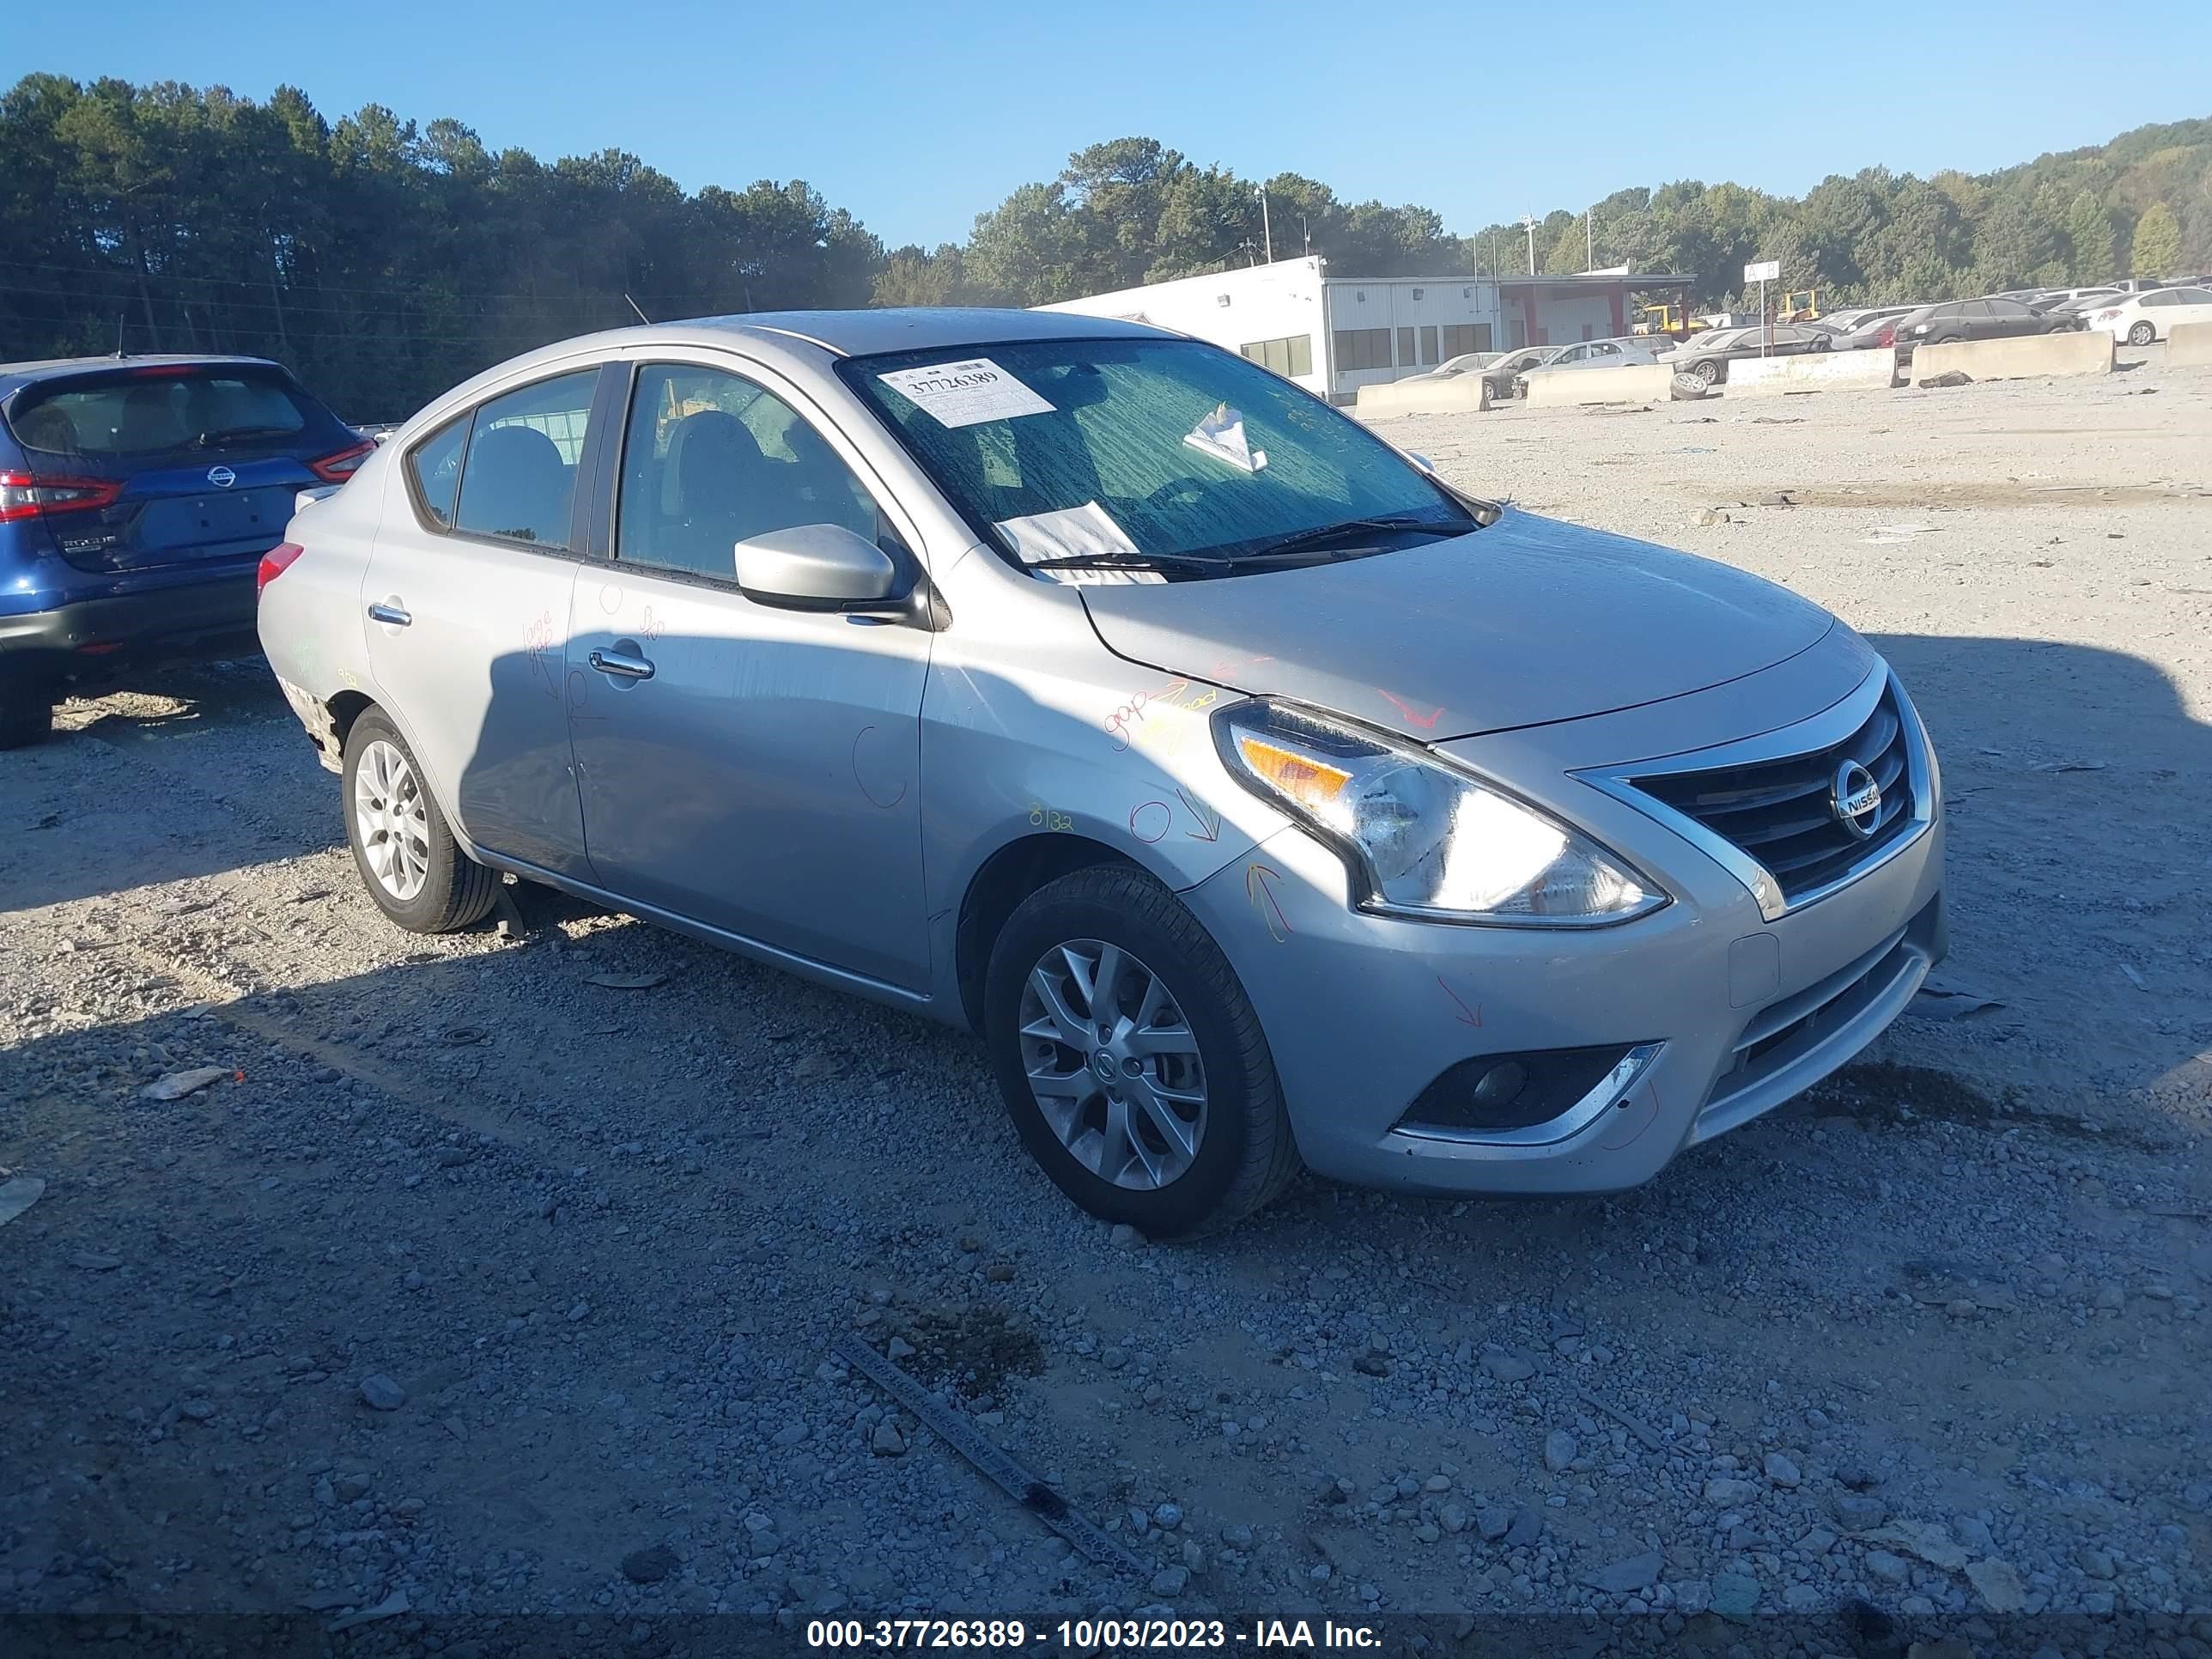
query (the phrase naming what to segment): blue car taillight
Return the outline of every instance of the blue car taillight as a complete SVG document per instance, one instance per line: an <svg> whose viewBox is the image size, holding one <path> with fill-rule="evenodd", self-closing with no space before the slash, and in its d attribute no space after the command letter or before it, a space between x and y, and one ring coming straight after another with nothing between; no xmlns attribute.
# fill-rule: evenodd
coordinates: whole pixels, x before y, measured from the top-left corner
<svg viewBox="0 0 2212 1659"><path fill-rule="evenodd" d="M12 471L0 471L0 524L71 512L94 509L110 505L119 497L123 486L120 482L46 477Z"/></svg>

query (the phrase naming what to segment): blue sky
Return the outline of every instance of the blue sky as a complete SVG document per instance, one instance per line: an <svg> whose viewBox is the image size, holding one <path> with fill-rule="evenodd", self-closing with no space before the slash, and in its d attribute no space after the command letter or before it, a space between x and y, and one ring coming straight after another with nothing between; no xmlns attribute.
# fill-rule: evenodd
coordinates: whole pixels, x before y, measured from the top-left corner
<svg viewBox="0 0 2212 1659"><path fill-rule="evenodd" d="M0 33L0 85L31 70L222 84L257 99L286 80L301 85L330 118L378 100L420 122L452 115L495 149L517 144L545 157L617 147L636 154L687 187L802 177L891 243L956 240L1016 185L1054 174L1070 150L1104 138L1141 133L1249 177L1294 170L1328 181L1342 197L1432 205L1454 231L1589 201L1625 185L1696 176L1797 194L1831 171L1987 169L2101 140L2142 122L2212 115L2212 10L2197 0L2118 8L1976 3L1857 8L1849 23L1790 24L1839 9L1765 0L1705 40L1710 8L1614 3L1510 9L1402 0L1383 6L1274 0L908 5L807 0L788 4L473 0L314 8L257 0L105 0L94 9L25 3Z"/></svg>

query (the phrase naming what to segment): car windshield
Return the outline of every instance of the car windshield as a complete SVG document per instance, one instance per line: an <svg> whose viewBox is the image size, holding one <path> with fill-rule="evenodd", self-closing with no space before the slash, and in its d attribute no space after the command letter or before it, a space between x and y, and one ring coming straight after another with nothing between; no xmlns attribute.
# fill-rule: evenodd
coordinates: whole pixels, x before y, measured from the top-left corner
<svg viewBox="0 0 2212 1659"><path fill-rule="evenodd" d="M153 370L128 368L32 387L9 412L9 425L25 448L52 454L121 458L290 440L305 429L311 412L277 376L264 371L231 368L178 368L165 365Z"/></svg>
<svg viewBox="0 0 2212 1659"><path fill-rule="evenodd" d="M838 371L901 440L971 524L1017 562L1032 567L1150 567L1147 580L1225 574L1261 563L1327 562L1474 529L1468 510L1382 441L1295 386L1238 356L1194 341L1116 339L1018 342L848 359Z"/></svg>

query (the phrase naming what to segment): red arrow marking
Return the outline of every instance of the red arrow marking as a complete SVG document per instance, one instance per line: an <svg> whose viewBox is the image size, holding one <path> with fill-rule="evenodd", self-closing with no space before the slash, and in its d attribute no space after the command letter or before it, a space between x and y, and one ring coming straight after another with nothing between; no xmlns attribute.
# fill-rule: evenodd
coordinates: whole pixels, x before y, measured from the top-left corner
<svg viewBox="0 0 2212 1659"><path fill-rule="evenodd" d="M1397 707L1407 723L1431 730L1445 709L1441 705L1425 716L1416 714L1410 705L1389 692L1378 687L1378 692Z"/></svg>

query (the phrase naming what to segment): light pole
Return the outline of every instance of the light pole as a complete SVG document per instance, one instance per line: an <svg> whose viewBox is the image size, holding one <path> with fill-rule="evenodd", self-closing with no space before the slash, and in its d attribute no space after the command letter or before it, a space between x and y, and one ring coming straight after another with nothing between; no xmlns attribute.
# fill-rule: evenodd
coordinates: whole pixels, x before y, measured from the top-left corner
<svg viewBox="0 0 2212 1659"><path fill-rule="evenodd" d="M1273 264L1271 229L1267 194L1264 186L1260 185L1258 191L1263 217L1263 238L1267 263Z"/></svg>
<svg viewBox="0 0 2212 1659"><path fill-rule="evenodd" d="M1534 244L1534 231L1536 222L1532 215L1525 215L1522 222L1527 233L1528 274L1532 276L1536 274L1536 270Z"/></svg>

